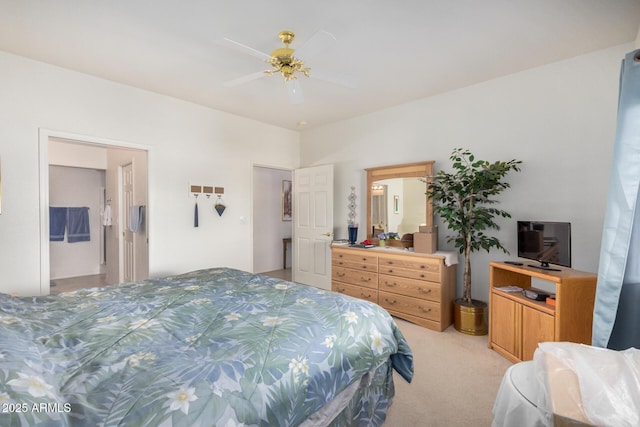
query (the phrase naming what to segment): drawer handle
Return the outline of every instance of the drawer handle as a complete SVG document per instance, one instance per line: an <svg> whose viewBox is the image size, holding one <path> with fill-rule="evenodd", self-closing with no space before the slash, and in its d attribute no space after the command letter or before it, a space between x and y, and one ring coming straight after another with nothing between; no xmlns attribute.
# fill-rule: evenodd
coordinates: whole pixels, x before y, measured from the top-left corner
<svg viewBox="0 0 640 427"><path fill-rule="evenodd" d="M365 265L362 266L363 269L367 269L368 267Z"/></svg>
<svg viewBox="0 0 640 427"><path fill-rule="evenodd" d="M389 273L393 273L393 269L388 269L387 272Z"/></svg>
<svg viewBox="0 0 640 427"><path fill-rule="evenodd" d="M344 288L337 288L337 292L341 293L345 292L346 289Z"/></svg>
<svg viewBox="0 0 640 427"><path fill-rule="evenodd" d="M362 261L367 261L367 259L368 258L364 257L363 256Z"/></svg>
<svg viewBox="0 0 640 427"><path fill-rule="evenodd" d="M387 298L385 298L385 302L389 303L387 304L392 304L390 305L396 304L397 301L395 300L390 300Z"/></svg>
<svg viewBox="0 0 640 427"><path fill-rule="evenodd" d="M364 295L366 294L362 293L361 292L360 296L366 299L371 298L371 294Z"/></svg>
<svg viewBox="0 0 640 427"><path fill-rule="evenodd" d="M386 262L390 265L393 265L393 261L388 261Z"/></svg>
<svg viewBox="0 0 640 427"><path fill-rule="evenodd" d="M397 283L393 282L394 283L390 283L386 281L385 282L384 284L388 287L393 287L397 286Z"/></svg>
<svg viewBox="0 0 640 427"><path fill-rule="evenodd" d="M423 278L426 276L424 274L420 274L420 277Z"/></svg>
<svg viewBox="0 0 640 427"><path fill-rule="evenodd" d="M344 256L341 254L339 254L338 257L341 258Z"/></svg>
<svg viewBox="0 0 640 427"><path fill-rule="evenodd" d="M424 265L420 265L421 270L422 269L425 269L427 267Z"/></svg>
<svg viewBox="0 0 640 427"><path fill-rule="evenodd" d="M336 275L339 277L343 277L347 274L343 272L336 272Z"/></svg>
<svg viewBox="0 0 640 427"><path fill-rule="evenodd" d="M429 289L425 290L421 288L418 288L419 293L424 294L428 294L433 290Z"/></svg>
<svg viewBox="0 0 640 427"><path fill-rule="evenodd" d="M338 263L339 265L343 265L345 264L341 261L339 261Z"/></svg>
<svg viewBox="0 0 640 427"><path fill-rule="evenodd" d="M368 278L362 277L361 276L360 281L365 282L370 282L371 280L371 278Z"/></svg>
<svg viewBox="0 0 640 427"><path fill-rule="evenodd" d="M430 312L431 310L430 308L426 309L424 309L424 308L420 306L418 307L419 311L426 313Z"/></svg>

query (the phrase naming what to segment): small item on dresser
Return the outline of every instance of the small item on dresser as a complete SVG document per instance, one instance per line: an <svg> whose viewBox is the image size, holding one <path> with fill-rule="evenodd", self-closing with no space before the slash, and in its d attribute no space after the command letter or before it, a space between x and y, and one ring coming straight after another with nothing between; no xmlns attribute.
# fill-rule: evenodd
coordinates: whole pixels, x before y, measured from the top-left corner
<svg viewBox="0 0 640 427"><path fill-rule="evenodd" d="M522 266L523 264L522 262L514 261L504 261L505 264L513 265L518 266Z"/></svg>
<svg viewBox="0 0 640 427"><path fill-rule="evenodd" d="M371 248L377 246L375 245L374 245L367 239L359 243L349 243L349 247L360 248Z"/></svg>
<svg viewBox="0 0 640 427"><path fill-rule="evenodd" d="M542 291L530 289L525 289L522 291L525 297L533 300L542 301L546 301L547 297L551 295L547 293Z"/></svg>
<svg viewBox="0 0 640 427"><path fill-rule="evenodd" d="M429 254L434 253L437 249L438 235L437 231L437 226L419 226L419 232L413 234L413 245L415 253L425 253Z"/></svg>
<svg viewBox="0 0 640 427"><path fill-rule="evenodd" d="M547 297L545 303L546 301L546 304L550 305L555 307L556 306L556 302L555 295L551 295Z"/></svg>

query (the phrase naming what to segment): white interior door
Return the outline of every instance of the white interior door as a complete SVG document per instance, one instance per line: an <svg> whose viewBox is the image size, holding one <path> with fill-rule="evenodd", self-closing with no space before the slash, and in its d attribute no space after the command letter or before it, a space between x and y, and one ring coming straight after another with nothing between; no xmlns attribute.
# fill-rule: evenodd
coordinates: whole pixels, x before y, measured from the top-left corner
<svg viewBox="0 0 640 427"><path fill-rule="evenodd" d="M129 227L129 219L130 207L133 205L134 195L133 164L129 163L121 167L121 207L120 218L123 218L120 222L122 241L122 254L120 274L120 282L129 282L134 281L135 273L135 260L134 237Z"/></svg>
<svg viewBox="0 0 640 427"><path fill-rule="evenodd" d="M333 236L333 164L294 170L293 182L294 198L293 219L294 223L293 234L293 281L306 284L329 290L331 286L331 257L330 246Z"/></svg>

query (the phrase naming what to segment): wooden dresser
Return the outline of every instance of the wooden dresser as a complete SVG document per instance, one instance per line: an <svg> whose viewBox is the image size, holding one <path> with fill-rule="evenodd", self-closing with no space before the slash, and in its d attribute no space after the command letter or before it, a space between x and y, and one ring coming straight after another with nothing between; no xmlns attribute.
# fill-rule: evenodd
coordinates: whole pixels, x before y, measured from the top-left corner
<svg viewBox="0 0 640 427"><path fill-rule="evenodd" d="M334 246L332 250L332 290L379 304L393 315L433 330L442 331L453 322L453 301L455 297L455 266L445 266L445 256L436 254L416 254L412 252L391 249L373 248L368 249Z"/></svg>

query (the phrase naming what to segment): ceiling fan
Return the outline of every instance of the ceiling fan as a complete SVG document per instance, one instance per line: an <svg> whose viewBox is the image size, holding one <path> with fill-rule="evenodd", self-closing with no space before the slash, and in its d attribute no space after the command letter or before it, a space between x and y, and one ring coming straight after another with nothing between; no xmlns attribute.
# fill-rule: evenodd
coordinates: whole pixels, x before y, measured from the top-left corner
<svg viewBox="0 0 640 427"><path fill-rule="evenodd" d="M308 67L298 56L294 56L295 50L289 47L295 38L295 34L289 30L282 30L278 36L284 47L278 48L268 54L228 38L224 38L220 41L225 45L239 50L258 58L271 65L271 69L256 72L222 83L226 87L231 87L276 74L283 76L291 104L299 104L303 102L303 97L298 76L309 77L353 88L357 85L348 77L320 71ZM336 42L336 38L329 32L321 30L313 35L297 52L303 52L303 56L311 57L315 53L327 48Z"/></svg>

